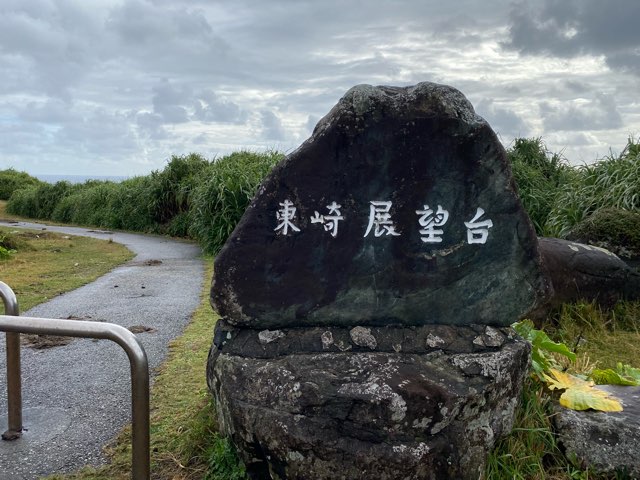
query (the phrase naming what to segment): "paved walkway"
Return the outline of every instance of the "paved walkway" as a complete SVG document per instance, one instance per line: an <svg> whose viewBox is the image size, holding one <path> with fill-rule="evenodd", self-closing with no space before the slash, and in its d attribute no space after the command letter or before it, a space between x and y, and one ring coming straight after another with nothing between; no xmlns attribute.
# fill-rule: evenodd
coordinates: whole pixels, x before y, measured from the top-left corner
<svg viewBox="0 0 640 480"><path fill-rule="evenodd" d="M67 345L41 350L22 347L23 418L26 430L21 439L12 442L0 441L0 480L36 479L43 475L73 471L85 465L97 465L106 462L101 449L130 419L130 370L128 358L120 346L108 340L75 339ZM108 239L124 244L137 255L133 260L115 269L92 283L21 313L25 316L57 318L75 318L116 323L126 327L141 325L153 330L137 334L147 352L151 374L166 357L169 341L180 335L198 304L203 280L203 265L197 245L171 240L163 237L100 231L82 228L45 226L50 231ZM0 336L0 432L6 430L6 359L4 333ZM42 229L42 224L0 222L2 226Z"/></svg>

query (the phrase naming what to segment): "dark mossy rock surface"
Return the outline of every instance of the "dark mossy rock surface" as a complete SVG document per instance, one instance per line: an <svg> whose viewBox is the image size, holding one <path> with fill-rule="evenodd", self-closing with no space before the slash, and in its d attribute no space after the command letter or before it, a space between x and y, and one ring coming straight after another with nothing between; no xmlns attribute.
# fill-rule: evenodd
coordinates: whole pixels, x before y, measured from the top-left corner
<svg viewBox="0 0 640 480"><path fill-rule="evenodd" d="M614 208L604 208L598 210L575 226L567 236L566 239L602 247L614 253L636 268L640 265L640 213Z"/></svg>
<svg viewBox="0 0 640 480"><path fill-rule="evenodd" d="M485 324L507 326L533 309L548 292L548 285L540 273L536 234L518 199L506 153L492 130L457 89L424 82L411 88L354 86L316 127L311 138L276 167L264 183L216 260L212 304L230 324L259 328L328 325L346 326L365 325ZM431 237L420 223L428 205L433 222L441 211L438 225L431 223Z"/></svg>
<svg viewBox="0 0 640 480"><path fill-rule="evenodd" d="M612 308L619 300L640 300L640 273L611 252L601 247L561 239L544 237L539 239L539 249L541 253L543 269L553 288L553 295L542 305L530 313L530 317L539 325L553 311L565 303L572 303L581 300L594 301L604 308Z"/></svg>
<svg viewBox="0 0 640 480"><path fill-rule="evenodd" d="M561 443L570 458L574 458L579 467L598 473L612 475L612 478L640 479L640 387L602 385L597 387L606 391L620 400L624 408L622 412L576 411L557 406L553 419Z"/></svg>

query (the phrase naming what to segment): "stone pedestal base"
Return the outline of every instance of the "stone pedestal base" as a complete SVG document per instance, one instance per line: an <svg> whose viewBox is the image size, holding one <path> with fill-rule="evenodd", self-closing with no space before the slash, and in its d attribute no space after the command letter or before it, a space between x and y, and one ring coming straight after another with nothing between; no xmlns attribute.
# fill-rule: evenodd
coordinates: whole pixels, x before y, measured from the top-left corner
<svg viewBox="0 0 640 480"><path fill-rule="evenodd" d="M215 400L222 432L231 436L253 479L440 479L478 479L484 470L486 456L498 436L511 431L514 413L528 365L529 344L512 337L509 330L482 326L459 327L429 326L410 328L313 328L270 331L235 330L220 322L207 366L209 386Z"/></svg>

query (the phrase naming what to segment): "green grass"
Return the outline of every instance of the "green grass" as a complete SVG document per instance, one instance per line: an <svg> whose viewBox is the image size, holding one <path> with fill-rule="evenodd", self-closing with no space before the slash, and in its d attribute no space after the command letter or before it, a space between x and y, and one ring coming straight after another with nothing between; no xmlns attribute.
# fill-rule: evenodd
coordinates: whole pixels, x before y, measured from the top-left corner
<svg viewBox="0 0 640 480"><path fill-rule="evenodd" d="M570 166L561 154L549 152L541 139L516 139L508 154L521 199L539 235L564 237L570 233L572 228L599 210L607 208L614 208L634 212L640 212L640 142L633 138L629 139L625 148L617 155L610 155L592 164L575 167Z"/></svg>
<svg viewBox="0 0 640 480"><path fill-rule="evenodd" d="M640 302L627 302L621 301L610 310L601 309L595 302L583 302L563 306L557 321L549 324L546 328L554 338L568 345L582 359L577 368L566 365L580 373L590 373L590 369L597 368L602 369L615 368L618 361L636 367L640 367Z"/></svg>
<svg viewBox="0 0 640 480"><path fill-rule="evenodd" d="M16 252L6 259L0 261L0 279L13 289L19 301L21 311L25 311L34 306L61 294L91 282L117 266L131 259L134 255L126 247L109 241L58 234L41 230L20 230L7 227L0 227L0 238Z"/></svg>

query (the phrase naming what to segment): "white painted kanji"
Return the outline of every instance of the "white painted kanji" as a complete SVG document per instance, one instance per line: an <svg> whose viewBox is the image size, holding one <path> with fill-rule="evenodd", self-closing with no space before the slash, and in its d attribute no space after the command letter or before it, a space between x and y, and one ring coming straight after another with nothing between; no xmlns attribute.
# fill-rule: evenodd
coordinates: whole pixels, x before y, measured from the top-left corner
<svg viewBox="0 0 640 480"><path fill-rule="evenodd" d="M416 210L416 214L421 215L418 221L422 229L418 231L421 235L421 241L427 243L439 243L443 241L441 235L445 232L441 229L435 227L443 227L448 222L449 215L448 211L443 209L441 205L437 205L437 210L435 213L428 205L424 205L422 210Z"/></svg>
<svg viewBox="0 0 640 480"><path fill-rule="evenodd" d="M400 233L396 231L396 227L391 220L390 210L392 205L392 201L370 201L370 213L368 226L364 235L366 238L373 228L375 237L379 237L383 235L400 236Z"/></svg>
<svg viewBox="0 0 640 480"><path fill-rule="evenodd" d="M314 211L314 216L310 217L311 223L320 223L324 225L324 230L330 232L333 238L337 237L338 231L338 225L339 221L344 220L344 215L343 217L340 210L341 206L334 201L331 204L326 206L329 211L328 215L320 215L318 211Z"/></svg>
<svg viewBox="0 0 640 480"><path fill-rule="evenodd" d="M488 237L488 230L493 226L493 222L490 219L479 221L481 217L486 213L482 208L478 207L475 216L468 222L464 222L467 229L467 240L469 244L485 244Z"/></svg>
<svg viewBox="0 0 640 480"><path fill-rule="evenodd" d="M290 200L286 199L285 201L279 204L282 208L279 209L276 214L277 220L280 222L274 230L275 231L283 235L288 235L290 229L295 232L299 232L301 230L293 224L293 220L295 219L296 209L293 204Z"/></svg>

